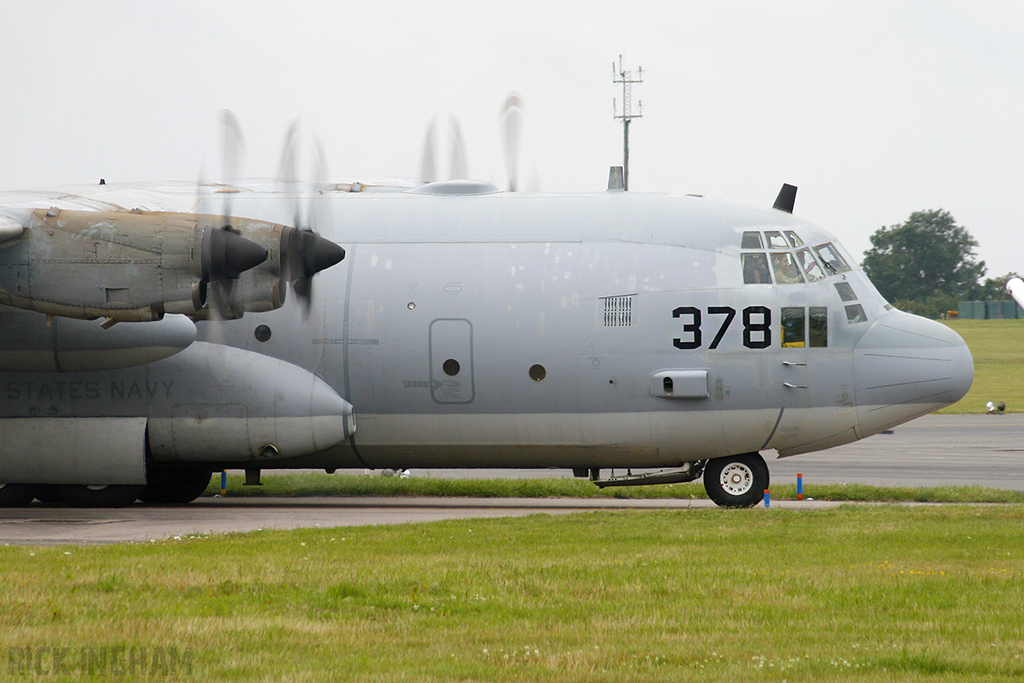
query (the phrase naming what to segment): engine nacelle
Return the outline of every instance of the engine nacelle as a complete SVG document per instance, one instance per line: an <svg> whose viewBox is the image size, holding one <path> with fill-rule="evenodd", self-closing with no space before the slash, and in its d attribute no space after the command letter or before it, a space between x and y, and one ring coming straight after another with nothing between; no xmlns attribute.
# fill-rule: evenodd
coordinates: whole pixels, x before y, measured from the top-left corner
<svg viewBox="0 0 1024 683"><path fill-rule="evenodd" d="M265 311L280 306L284 300L280 274L282 241L287 226L238 217L225 227L226 217L202 214L138 211L37 210L32 211L23 235L9 240L0 254L0 303L57 316L88 319L100 317L129 322L160 320L165 313L181 313L198 318L205 317L212 290L230 305L219 306L222 317L240 317L244 311Z"/></svg>
<svg viewBox="0 0 1024 683"><path fill-rule="evenodd" d="M169 404L154 407L148 426L150 452L155 460L163 462L234 462L258 465L280 458L296 457L331 448L355 432L354 408L322 379L307 370L281 360L236 348L197 342L187 351L151 369L150 377L167 376Z"/></svg>
<svg viewBox="0 0 1024 683"><path fill-rule="evenodd" d="M333 448L355 433L354 409L327 382L297 365L242 349L197 341L180 353L140 370L127 369L73 374L0 375L0 467L0 483L105 485L145 483L147 457L159 462L211 468L272 466L275 461L298 458Z"/></svg>

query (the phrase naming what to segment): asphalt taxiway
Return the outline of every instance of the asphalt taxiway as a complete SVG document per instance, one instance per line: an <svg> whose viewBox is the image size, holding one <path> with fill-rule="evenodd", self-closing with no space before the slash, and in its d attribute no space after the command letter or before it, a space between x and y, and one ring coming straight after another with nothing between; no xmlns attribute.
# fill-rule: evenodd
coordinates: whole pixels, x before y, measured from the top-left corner
<svg viewBox="0 0 1024 683"><path fill-rule="evenodd" d="M37 545L143 542L189 535L307 527L334 527L537 514L557 514L606 509L684 509L714 506L707 500L428 499L424 498L205 498L181 507L134 506L117 509L65 509L34 505L24 508L0 509L0 544ZM795 482L797 473L802 473L805 487L810 490L814 483L859 483L894 486L973 485L1024 491L1024 414L927 416L884 434L827 451L782 459L767 458L773 484ZM563 470L488 470L482 471L412 470L412 476L491 478L497 476L571 476ZM772 508L822 508L832 504L813 501L772 501Z"/></svg>

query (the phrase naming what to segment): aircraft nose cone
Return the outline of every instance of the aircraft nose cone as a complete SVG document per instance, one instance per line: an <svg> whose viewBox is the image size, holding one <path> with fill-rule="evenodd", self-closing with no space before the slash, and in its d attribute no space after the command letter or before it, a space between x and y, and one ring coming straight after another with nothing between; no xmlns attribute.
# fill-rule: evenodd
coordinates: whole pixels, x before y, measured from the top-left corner
<svg viewBox="0 0 1024 683"><path fill-rule="evenodd" d="M970 389L974 373L972 356L963 339L946 325L897 310L890 310L874 323L855 348L856 400L862 437L870 435L959 401Z"/></svg>

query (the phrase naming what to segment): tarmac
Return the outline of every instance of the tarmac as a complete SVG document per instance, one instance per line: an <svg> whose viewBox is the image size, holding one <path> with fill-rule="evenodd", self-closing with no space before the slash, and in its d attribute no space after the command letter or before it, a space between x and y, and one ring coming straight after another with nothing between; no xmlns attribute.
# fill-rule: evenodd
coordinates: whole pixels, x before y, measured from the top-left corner
<svg viewBox="0 0 1024 683"><path fill-rule="evenodd" d="M572 513L613 509L694 509L715 507L709 500L382 498L202 498L186 506L135 506L113 509L71 509L33 505L23 508L0 509L0 545L83 545L124 542L144 543L199 534L239 533L259 530L394 524L443 520ZM1024 491L1024 450L1020 438L1024 433L1024 414L927 416L897 428L892 432L823 452L782 459L767 458L773 484L795 482L797 473L802 474L805 488L817 483L858 483L886 486L912 486L970 485ZM563 470L412 470L411 476L490 478L496 476L572 476ZM839 504L805 499L801 501L772 501L769 509L821 509Z"/></svg>

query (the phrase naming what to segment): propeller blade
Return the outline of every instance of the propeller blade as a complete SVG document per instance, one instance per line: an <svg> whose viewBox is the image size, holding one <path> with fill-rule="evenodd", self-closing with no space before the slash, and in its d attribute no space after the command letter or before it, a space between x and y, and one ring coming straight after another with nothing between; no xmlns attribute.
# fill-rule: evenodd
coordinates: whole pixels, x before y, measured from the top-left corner
<svg viewBox="0 0 1024 683"><path fill-rule="evenodd" d="M283 183L294 184L297 179L297 151L299 131L299 120L295 119L289 126L282 149L279 161L278 170L278 180Z"/></svg>
<svg viewBox="0 0 1024 683"><path fill-rule="evenodd" d="M427 183L435 182L437 178L436 158L434 138L435 138L436 118L431 121L426 130L422 150L419 175L422 182Z"/></svg>
<svg viewBox="0 0 1024 683"><path fill-rule="evenodd" d="M450 123L451 148L449 180L469 178L468 164L465 145L460 126L456 118L452 115Z"/></svg>
<svg viewBox="0 0 1024 683"><path fill-rule="evenodd" d="M283 292L285 283L290 283L305 316L308 316L313 290L313 278L317 273L338 263L344 258L345 250L337 244L318 235L313 229L319 225L330 225L329 205L320 199L321 188L326 185L328 176L326 156L319 140L315 139L312 175L314 179L313 193L309 195L304 207L300 197L300 185L297 178L299 129L297 120L290 126L282 153L279 177L295 199L293 225L282 233L280 275Z"/></svg>
<svg viewBox="0 0 1024 683"><path fill-rule="evenodd" d="M508 182L508 192L515 192L518 188L519 161L522 123L523 117L523 102L521 96L513 91L508 97L503 105L500 117L500 125Z"/></svg>
<svg viewBox="0 0 1024 683"><path fill-rule="evenodd" d="M218 193L223 194L223 201L216 225L204 230L201 245L201 299L208 304L214 319L235 319L244 315L244 304L238 280L242 273L263 263L268 255L267 250L256 243L244 238L232 226L231 196L235 189L222 186ZM243 157L245 143L237 117L227 109L218 112L218 120L221 144L221 162L222 184L237 180ZM215 208L211 210L204 170L201 169L197 185L196 211L200 214L217 213Z"/></svg>
<svg viewBox="0 0 1024 683"><path fill-rule="evenodd" d="M221 140L222 165L221 169L224 182L229 183L236 181L239 175L244 153L245 142L238 119L231 110L223 109L219 113ZM223 214L228 217L226 223L230 225L231 210L230 191L225 191L224 196L224 209Z"/></svg>

